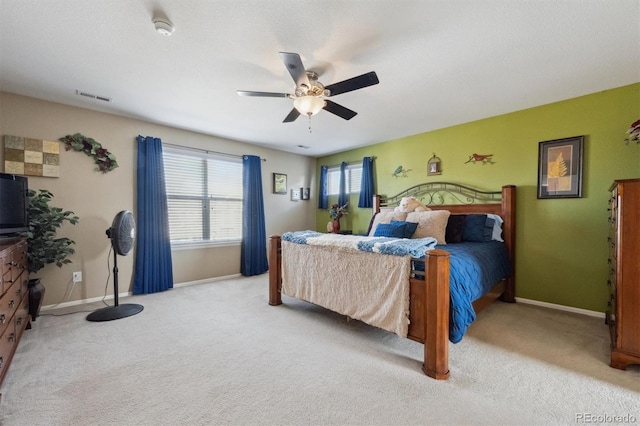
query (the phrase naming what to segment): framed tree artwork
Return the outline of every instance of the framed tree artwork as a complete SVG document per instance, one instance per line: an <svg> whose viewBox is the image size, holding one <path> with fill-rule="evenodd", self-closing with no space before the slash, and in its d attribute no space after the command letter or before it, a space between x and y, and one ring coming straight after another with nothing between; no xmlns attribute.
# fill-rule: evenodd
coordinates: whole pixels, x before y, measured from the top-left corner
<svg viewBox="0 0 640 426"><path fill-rule="evenodd" d="M541 199L560 198L581 198L583 181L583 152L584 136L576 136L568 138L539 142L538 177L538 191L537 198Z"/></svg>
<svg viewBox="0 0 640 426"><path fill-rule="evenodd" d="M287 175L285 174L277 173L273 173L273 193L278 194L287 194Z"/></svg>

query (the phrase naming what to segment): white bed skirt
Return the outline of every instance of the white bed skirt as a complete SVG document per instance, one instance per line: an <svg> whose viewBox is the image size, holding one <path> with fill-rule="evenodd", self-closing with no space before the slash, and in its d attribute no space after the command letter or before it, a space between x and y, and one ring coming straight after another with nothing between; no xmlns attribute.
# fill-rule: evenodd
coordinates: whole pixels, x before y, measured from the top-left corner
<svg viewBox="0 0 640 426"><path fill-rule="evenodd" d="M282 294L307 301L369 324L406 337L408 332L410 256L397 256L365 252L336 247L314 246L282 241Z"/></svg>

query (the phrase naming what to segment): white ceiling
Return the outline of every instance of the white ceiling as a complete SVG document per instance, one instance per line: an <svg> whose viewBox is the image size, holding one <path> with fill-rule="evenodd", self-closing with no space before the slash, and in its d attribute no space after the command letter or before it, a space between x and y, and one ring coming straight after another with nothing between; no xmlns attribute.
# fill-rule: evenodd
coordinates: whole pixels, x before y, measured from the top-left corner
<svg viewBox="0 0 640 426"><path fill-rule="evenodd" d="M472 0L468 1L420 0L408 1L199 0L0 0L0 90L125 116L311 156L318 156L579 96L640 81L640 0ZM359 113L348 122L324 110L310 120L303 116L293 123L281 123L292 107L291 99L239 97L236 89L293 93L294 83L277 54L282 51L299 53L307 70L316 70L325 85L376 70L380 84L330 98L334 101ZM164 14L177 28L171 38L156 34L151 17ZM109 104L75 95L77 90L113 99Z"/></svg>

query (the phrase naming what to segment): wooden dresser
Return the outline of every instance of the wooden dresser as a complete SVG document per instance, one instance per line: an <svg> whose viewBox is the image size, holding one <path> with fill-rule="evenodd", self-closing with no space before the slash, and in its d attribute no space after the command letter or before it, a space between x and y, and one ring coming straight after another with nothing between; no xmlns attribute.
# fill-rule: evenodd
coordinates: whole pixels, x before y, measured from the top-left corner
<svg viewBox="0 0 640 426"><path fill-rule="evenodd" d="M610 188L609 213L610 230L609 241L609 278L607 283L610 293L606 315L606 321L610 328L611 340L611 352L610 365L615 368L624 369L631 364L640 364L640 179L616 180Z"/></svg>
<svg viewBox="0 0 640 426"><path fill-rule="evenodd" d="M22 335L29 322L28 314L29 310L28 283L27 258L27 245L26 240L17 238L13 239L0 240L0 372L0 385L1 385Z"/></svg>

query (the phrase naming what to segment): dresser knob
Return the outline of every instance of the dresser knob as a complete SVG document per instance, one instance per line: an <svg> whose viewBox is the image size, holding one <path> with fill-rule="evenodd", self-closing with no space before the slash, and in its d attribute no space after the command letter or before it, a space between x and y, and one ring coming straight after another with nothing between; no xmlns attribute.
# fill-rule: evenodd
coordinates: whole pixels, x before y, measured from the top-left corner
<svg viewBox="0 0 640 426"><path fill-rule="evenodd" d="M4 313L2 314L0 314L0 324L5 324L6 322L6 317Z"/></svg>

